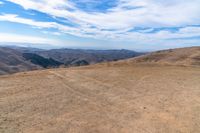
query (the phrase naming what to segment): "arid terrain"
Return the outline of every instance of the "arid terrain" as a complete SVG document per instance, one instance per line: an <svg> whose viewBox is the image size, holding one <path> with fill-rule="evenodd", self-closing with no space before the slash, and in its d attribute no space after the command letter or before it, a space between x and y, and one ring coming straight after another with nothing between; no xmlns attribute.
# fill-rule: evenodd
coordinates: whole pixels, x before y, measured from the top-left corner
<svg viewBox="0 0 200 133"><path fill-rule="evenodd" d="M200 133L200 68L198 64L200 54L198 48L192 51L184 57L180 63L170 58L170 54L166 54L158 59L158 55L153 57L149 55L123 61L112 63L105 63L82 67L70 68L65 68L42 70L20 73L0 77L0 132L3 133L79 133ZM180 54L173 54L173 58L179 59ZM184 65L182 62L188 62L189 60L193 63ZM172 53L176 53L184 49L179 49ZM159 62L162 58L165 63ZM155 60L157 61L147 61L147 59ZM197 62L195 65L194 60Z"/></svg>

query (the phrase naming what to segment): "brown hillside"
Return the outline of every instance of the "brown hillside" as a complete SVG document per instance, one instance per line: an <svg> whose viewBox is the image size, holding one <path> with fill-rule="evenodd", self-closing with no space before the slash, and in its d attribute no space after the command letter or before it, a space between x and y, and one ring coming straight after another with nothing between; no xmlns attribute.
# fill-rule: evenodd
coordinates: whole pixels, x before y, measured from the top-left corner
<svg viewBox="0 0 200 133"><path fill-rule="evenodd" d="M91 133L200 133L200 67L195 67L191 66L185 67L180 66L141 64L132 63L134 59L117 63L111 63L95 65L85 67L62 69L53 69L14 74L0 77L0 132L3 133Z"/></svg>
<svg viewBox="0 0 200 133"><path fill-rule="evenodd" d="M188 48L171 49L169 50L159 51L151 53L138 57L129 60L130 62L141 63L150 63L165 64L174 65L191 66L200 66L200 47L190 47Z"/></svg>
<svg viewBox="0 0 200 133"><path fill-rule="evenodd" d="M26 71L31 70L40 69L40 67L31 63L32 62L27 61L23 58L22 53L16 50L9 48L4 47L0 47L0 75L4 74L8 74L18 72Z"/></svg>

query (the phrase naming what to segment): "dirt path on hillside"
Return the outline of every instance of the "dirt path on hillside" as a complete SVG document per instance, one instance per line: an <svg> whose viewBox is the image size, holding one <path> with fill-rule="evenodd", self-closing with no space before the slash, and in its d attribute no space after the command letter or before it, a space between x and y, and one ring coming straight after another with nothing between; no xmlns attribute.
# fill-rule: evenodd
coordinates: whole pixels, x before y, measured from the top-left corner
<svg viewBox="0 0 200 133"><path fill-rule="evenodd" d="M199 68L167 66L133 66L127 65L119 66L97 66L76 68L36 71L0 77L0 133L37 133L67 133L69 132L76 133L147 133L200 133L200 70Z"/></svg>

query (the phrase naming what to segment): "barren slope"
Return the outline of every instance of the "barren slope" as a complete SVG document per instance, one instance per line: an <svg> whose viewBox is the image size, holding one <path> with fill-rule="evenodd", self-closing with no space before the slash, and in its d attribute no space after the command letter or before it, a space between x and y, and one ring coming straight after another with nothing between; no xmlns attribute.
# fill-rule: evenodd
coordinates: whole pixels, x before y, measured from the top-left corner
<svg viewBox="0 0 200 133"><path fill-rule="evenodd" d="M199 54L199 48L187 48L185 49L180 49L156 52L151 54L133 59L111 63L105 63L84 67L65 69L53 69L23 73L7 76L0 76L0 132L4 133L16 133L20 132L29 133L69 133L123 133L200 133L200 79ZM174 65L183 65L188 67L178 66ZM185 55L183 59L181 55Z"/></svg>
<svg viewBox="0 0 200 133"><path fill-rule="evenodd" d="M174 133L200 133L200 68L168 66L129 65L120 65L110 66L104 64L78 68L62 69L38 71L17 74L10 76L4 76L0 77L0 133L15 133L21 132L30 133L35 133L39 132L43 133L61 133L65 132L80 133L94 133L98 132L105 133Z"/></svg>
<svg viewBox="0 0 200 133"><path fill-rule="evenodd" d="M173 49L160 51L154 52L149 54L134 58L129 60L130 62L141 63L151 63L162 64L167 65L165 64L172 65L190 66L200 66L200 47L187 47L189 48L185 48Z"/></svg>

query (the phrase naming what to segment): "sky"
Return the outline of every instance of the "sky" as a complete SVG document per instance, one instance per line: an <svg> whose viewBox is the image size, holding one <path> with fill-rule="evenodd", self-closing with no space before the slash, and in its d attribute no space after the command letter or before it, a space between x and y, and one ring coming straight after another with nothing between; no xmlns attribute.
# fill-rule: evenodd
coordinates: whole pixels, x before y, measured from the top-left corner
<svg viewBox="0 0 200 133"><path fill-rule="evenodd" d="M62 47L77 48L106 49L127 49L144 51L147 50L154 50L171 48L195 46L200 46L200 0L0 0L0 44L29 45L35 47L60 48Z"/></svg>

